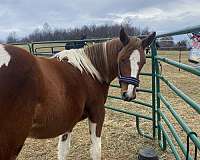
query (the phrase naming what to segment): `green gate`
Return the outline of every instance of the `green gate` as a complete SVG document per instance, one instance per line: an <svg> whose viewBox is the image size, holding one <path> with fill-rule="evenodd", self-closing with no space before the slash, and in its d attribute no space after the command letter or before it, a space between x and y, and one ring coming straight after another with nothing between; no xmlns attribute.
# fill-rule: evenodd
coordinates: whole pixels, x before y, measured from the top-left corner
<svg viewBox="0 0 200 160"><path fill-rule="evenodd" d="M155 40L151 46L151 56L147 56L147 58L150 58L152 63L152 73L141 73L142 76L150 76L152 80L151 79L152 84L152 88L150 89L139 88L138 91L143 92L150 93L152 97L151 103L148 103L141 100L133 100L132 102L142 105L146 107L150 107L152 110L152 115L146 116L137 113L122 109L118 109L114 107L110 106L105 106L105 108L131 115L136 117L136 126L139 134L145 137L152 139L158 139L160 146L162 150L166 150L168 145L177 160L186 159L188 160L197 159L197 155L200 148L200 140L197 133L193 131L174 108L170 102L163 95L160 89L161 88L160 81L162 81L169 87L167 88L171 90L193 109L196 112L198 117L200 113L200 105L182 91L176 87L173 83L166 79L162 74L159 67L161 62L183 70L197 76L198 79L200 75L200 68L193 67L164 57L159 55L156 46L156 39L161 37L181 35L190 33L200 31L200 26L189 28L180 31L163 34L157 36ZM166 114L162 111L161 104L162 102L165 107L171 114L180 126L187 136L186 144L182 141L175 128L168 118ZM140 128L140 119L144 119L147 120L152 121L152 134L147 134L149 135L144 134ZM122 98L115 96L109 95L108 97L120 100ZM193 155L190 154L191 146L195 147ZM169 130L169 132L167 132L163 124L164 122ZM177 149L178 148L182 151L183 155L181 158L179 150L178 152ZM115 87L119 88L119 86L111 84L111 87ZM196 127L200 128L200 124ZM168 135L170 131L171 136ZM173 136L174 140L171 140ZM190 142L191 139L192 145Z"/></svg>
<svg viewBox="0 0 200 160"><path fill-rule="evenodd" d="M159 67L159 63L165 63L169 65L180 69L191 74L196 75L198 79L200 75L200 68L191 66L177 62L168 58L159 55L158 51L156 49L156 42L155 40L151 47L152 52L153 70L152 76L155 81L155 87L154 91L156 91L156 111L155 109L156 115L156 121L158 140L161 148L164 150L166 149L168 144L176 159L178 160L183 158L177 150L177 148L181 150L185 158L189 160L197 159L197 153L200 149L200 140L197 135L188 125L174 108L174 107L161 92L161 84L160 86L161 81L171 90L187 104L197 113L198 119L200 112L200 105L187 95L183 91L179 89L163 75ZM180 136L177 133L175 128L168 118L166 114L162 111L161 102L165 106L180 126L187 136L186 145L182 141ZM174 36L191 33L193 32L200 31L200 26L189 28L184 30L158 35L157 38L168 36ZM191 146L195 148L192 155L190 154ZM170 132L167 133L163 124L166 125ZM170 136L169 137L169 133L174 137L174 142ZM200 124L195 127L200 128ZM190 78L188 75L188 80ZM192 143L191 145L190 140ZM200 85L200 80L199 83ZM199 95L200 97L200 92Z"/></svg>

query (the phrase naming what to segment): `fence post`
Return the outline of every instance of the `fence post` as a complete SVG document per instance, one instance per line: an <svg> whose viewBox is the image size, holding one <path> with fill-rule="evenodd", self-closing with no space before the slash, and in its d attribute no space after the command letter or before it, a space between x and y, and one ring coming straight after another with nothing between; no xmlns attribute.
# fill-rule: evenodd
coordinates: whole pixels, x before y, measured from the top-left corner
<svg viewBox="0 0 200 160"><path fill-rule="evenodd" d="M34 44L35 43L31 42L32 53L34 56L35 53L34 48Z"/></svg>
<svg viewBox="0 0 200 160"><path fill-rule="evenodd" d="M152 111L153 127L153 137L155 140L156 134L156 125L157 127L156 118L156 107L157 109L156 104L156 83L155 85L156 79L156 68L155 57L157 52L156 50L156 46L155 39L151 45L152 63Z"/></svg>
<svg viewBox="0 0 200 160"><path fill-rule="evenodd" d="M159 69L159 65L158 61L156 57L157 55L156 41L155 39L151 47L152 51L152 61L153 59L152 64L153 62L152 66L152 70L154 71L153 73L155 81L154 79L154 85L151 86L154 87L155 87L155 94L154 92L155 96L155 114L157 117L155 119L156 122L155 123L157 127L158 140L159 144L162 149L162 150L166 150L166 139L164 134L162 134L160 124L161 124L161 120L160 113L158 112L160 109L160 97L158 96L160 92L160 81L159 76L160 72ZM161 144L161 138L163 142L162 146Z"/></svg>

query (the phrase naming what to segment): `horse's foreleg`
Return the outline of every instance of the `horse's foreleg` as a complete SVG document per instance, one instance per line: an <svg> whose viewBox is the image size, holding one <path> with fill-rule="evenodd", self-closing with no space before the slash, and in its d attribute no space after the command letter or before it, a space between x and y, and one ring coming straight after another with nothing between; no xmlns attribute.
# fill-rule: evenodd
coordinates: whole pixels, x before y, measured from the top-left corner
<svg viewBox="0 0 200 160"><path fill-rule="evenodd" d="M91 143L90 154L90 155L93 160L100 160L101 158L101 139L100 135L99 138L96 134L96 132L97 124L92 122L92 121L89 120L90 131L91 141L92 145Z"/></svg>
<svg viewBox="0 0 200 160"><path fill-rule="evenodd" d="M70 149L71 133L72 132L68 132L64 134L59 136L58 149L58 159L61 160L65 160L68 154Z"/></svg>
<svg viewBox="0 0 200 160"><path fill-rule="evenodd" d="M91 143L90 154L92 159L95 160L100 160L101 158L101 133L104 119L105 115L105 111L104 108L100 108L95 111L91 113L90 112L89 121L89 125L91 141L92 145Z"/></svg>

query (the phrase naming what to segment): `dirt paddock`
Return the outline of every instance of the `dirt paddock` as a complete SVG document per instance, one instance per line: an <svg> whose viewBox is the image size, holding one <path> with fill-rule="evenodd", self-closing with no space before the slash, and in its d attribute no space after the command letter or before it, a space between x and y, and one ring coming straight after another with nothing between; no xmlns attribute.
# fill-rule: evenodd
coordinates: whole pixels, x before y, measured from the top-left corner
<svg viewBox="0 0 200 160"><path fill-rule="evenodd" d="M149 146L155 149L161 159L166 160L171 160L175 159L169 149L163 152L158 146L158 142L153 140L148 139L141 136L137 133L136 126L135 117L107 110L106 111L106 116L103 128L102 139L102 159L109 160L114 160L137 159L137 156L139 149ZM23 148L17 160L55 160L57 157L57 148L58 138L52 138L54 139L41 140L27 139ZM162 72L167 78L177 85L177 87L181 89L198 103L200 102L200 95L199 97L200 86L199 77L197 77L182 71L179 72L178 69L162 63ZM72 136L70 155L67 159L71 160L74 159L81 159L85 160L89 159L89 152L90 142L88 122L85 120L76 125L73 131ZM166 97L174 106L174 108L180 115L199 136L200 134L200 116L192 109L176 96L173 92L169 91L165 85L161 83L163 93ZM123 108L145 115L151 115L151 110L143 106L116 100L108 99L107 104L118 108ZM178 125L168 110L162 105L162 109L166 114L174 126L181 137L184 143L186 143L186 136L183 131ZM160 54L166 57L177 60L179 54L175 51L162 51ZM141 88L151 88L151 79L148 77L141 76ZM141 120L141 128L146 133L151 133L151 122ZM146 93L138 93L137 98L151 103L151 95ZM119 90L114 88L110 88L110 94L119 96ZM151 71L151 63L148 61L143 71ZM187 53L183 51L182 61L187 64ZM183 156L181 151L179 155ZM167 131L170 136L169 130ZM178 152L179 150L177 146Z"/></svg>

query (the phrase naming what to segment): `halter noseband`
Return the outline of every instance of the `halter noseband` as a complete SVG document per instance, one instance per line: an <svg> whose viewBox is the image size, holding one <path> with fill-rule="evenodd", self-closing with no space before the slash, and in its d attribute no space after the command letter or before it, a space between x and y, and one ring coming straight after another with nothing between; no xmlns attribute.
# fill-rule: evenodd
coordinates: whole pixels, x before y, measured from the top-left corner
<svg viewBox="0 0 200 160"><path fill-rule="evenodd" d="M118 76L119 82L119 83L123 82L129 84L131 84L137 87L139 87L139 82L140 82L137 78L133 77L122 76Z"/></svg>

